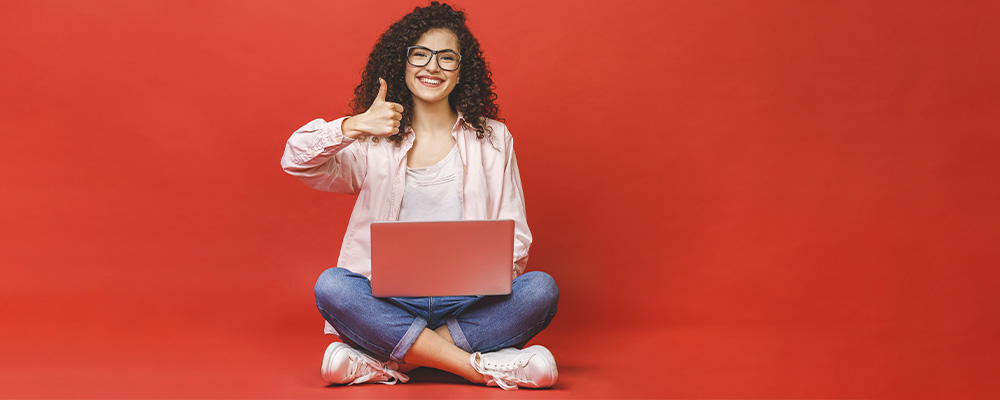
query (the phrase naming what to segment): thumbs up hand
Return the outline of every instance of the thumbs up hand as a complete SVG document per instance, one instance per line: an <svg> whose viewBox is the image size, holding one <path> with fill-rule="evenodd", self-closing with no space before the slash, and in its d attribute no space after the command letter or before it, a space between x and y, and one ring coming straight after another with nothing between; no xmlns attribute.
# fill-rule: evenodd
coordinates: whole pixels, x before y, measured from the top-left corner
<svg viewBox="0 0 1000 400"><path fill-rule="evenodd" d="M352 138L357 138L364 134L375 136L388 136L398 133L404 108L399 104L386 101L387 85L385 79L379 78L380 88L378 93L370 108L366 112L346 119L342 124L342 130L345 136Z"/></svg>

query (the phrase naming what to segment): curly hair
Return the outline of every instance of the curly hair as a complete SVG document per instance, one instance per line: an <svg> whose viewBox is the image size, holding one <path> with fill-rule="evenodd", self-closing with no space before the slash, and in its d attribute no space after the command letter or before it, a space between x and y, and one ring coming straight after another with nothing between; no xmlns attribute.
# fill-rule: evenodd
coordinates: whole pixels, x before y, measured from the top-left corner
<svg viewBox="0 0 1000 400"><path fill-rule="evenodd" d="M433 0L428 6L416 8L389 27L376 42L370 54L360 82L355 89L353 98L349 105L351 113L355 115L365 112L373 102L380 88L379 77L383 78L387 83L386 101L398 103L404 107L399 132L386 138L399 147L405 131L411 126L413 105L412 95L405 83L406 55L407 47L415 45L422 35L432 29L445 29L457 35L461 57L459 81L449 96L449 102L452 108L462 113L467 124L476 130L479 140L492 135L492 130L486 123L487 119L499 119L499 108L496 102L497 96L489 67L482 54L479 43L467 26L465 13ZM381 138L373 136L373 141L377 142Z"/></svg>

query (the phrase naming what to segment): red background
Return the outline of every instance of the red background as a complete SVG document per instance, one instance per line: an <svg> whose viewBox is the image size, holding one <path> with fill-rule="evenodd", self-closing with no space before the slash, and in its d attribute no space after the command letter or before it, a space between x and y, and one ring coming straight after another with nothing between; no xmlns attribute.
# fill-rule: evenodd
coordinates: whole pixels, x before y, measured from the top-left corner
<svg viewBox="0 0 1000 400"><path fill-rule="evenodd" d="M524 397L849 398L995 398L998 367L998 177L998 7L996 2L788 1L461 2L492 66L504 118L515 137L534 241L529 268L550 272L561 286L560 315L535 342L551 347L560 363L561 382L554 390L519 393ZM309 190L278 168L285 139L311 118L342 116L376 36L417 2L239 1L2 1L0 5L0 191L0 397L235 397L500 396L499 390L441 382L388 387L324 388L317 369L326 342L310 291L317 275L335 262L354 198Z"/></svg>

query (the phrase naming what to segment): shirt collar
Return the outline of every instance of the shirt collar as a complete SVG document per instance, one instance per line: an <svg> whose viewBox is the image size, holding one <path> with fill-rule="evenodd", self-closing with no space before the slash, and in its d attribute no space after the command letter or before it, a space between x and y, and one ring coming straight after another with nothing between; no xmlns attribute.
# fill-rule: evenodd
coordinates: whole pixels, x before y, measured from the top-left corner
<svg viewBox="0 0 1000 400"><path fill-rule="evenodd" d="M458 115L456 122L453 126L452 131L454 137L460 129L471 128L461 111L456 111ZM408 126L406 133L404 136L404 140L408 142L412 142L415 138L415 134L412 129L412 126Z"/></svg>

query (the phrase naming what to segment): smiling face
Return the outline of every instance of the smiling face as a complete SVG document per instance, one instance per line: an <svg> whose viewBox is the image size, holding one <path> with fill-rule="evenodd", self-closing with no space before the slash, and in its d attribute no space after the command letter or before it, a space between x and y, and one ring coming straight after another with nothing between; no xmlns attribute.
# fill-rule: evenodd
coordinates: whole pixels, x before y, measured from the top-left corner
<svg viewBox="0 0 1000 400"><path fill-rule="evenodd" d="M438 64L438 57L445 56L440 53L432 57L425 66L419 67L406 63L405 82L412 94L414 102L423 102L429 105L443 101L447 104L449 95L457 84L459 79L459 70L447 71L440 68ZM449 30L439 29L432 29L423 34L414 45L425 47L434 51L451 50L457 53L461 53L456 35Z"/></svg>

